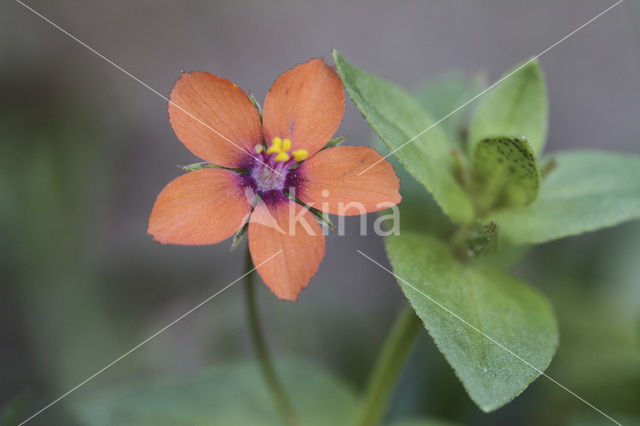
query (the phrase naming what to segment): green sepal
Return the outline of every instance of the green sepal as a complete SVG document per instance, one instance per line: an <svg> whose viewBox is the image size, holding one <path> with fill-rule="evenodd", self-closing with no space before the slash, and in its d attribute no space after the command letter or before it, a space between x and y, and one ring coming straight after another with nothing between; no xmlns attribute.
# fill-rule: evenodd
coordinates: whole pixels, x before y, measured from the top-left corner
<svg viewBox="0 0 640 426"><path fill-rule="evenodd" d="M308 209L320 223L323 223L330 227L332 230L337 231L337 228L326 213L320 210L307 205L302 204Z"/></svg>
<svg viewBox="0 0 640 426"><path fill-rule="evenodd" d="M341 145L346 139L346 137L342 136L341 137L337 137L330 140L321 150L321 151L327 149L337 146Z"/></svg>
<svg viewBox="0 0 640 426"><path fill-rule="evenodd" d="M470 257L477 257L497 253L499 247L498 228L495 222L488 222L490 223L478 225L475 230L473 230L467 238L468 253Z"/></svg>
<svg viewBox="0 0 640 426"><path fill-rule="evenodd" d="M248 229L250 221L251 212L246 218L242 225L234 235L230 251L233 251L241 242L247 234ZM259 195L256 193L252 202L251 213L257 205L260 199Z"/></svg>
<svg viewBox="0 0 640 426"><path fill-rule="evenodd" d="M234 235L231 246L230 251L233 251L242 241L245 237L248 231L249 221L246 221Z"/></svg>
<svg viewBox="0 0 640 426"><path fill-rule="evenodd" d="M259 102L252 93L249 93L249 99L256 109L259 115L261 121L262 123L262 116L263 118L262 112L262 108Z"/></svg>
<svg viewBox="0 0 640 426"><path fill-rule="evenodd" d="M296 197L291 195L288 191L285 191L285 195L292 201L308 209L321 224L325 224L335 231L338 229L333 223L326 213L307 204L303 201Z"/></svg>
<svg viewBox="0 0 640 426"><path fill-rule="evenodd" d="M229 168L212 164L207 162L200 162L187 165L183 166L179 165L178 166L181 170L189 172L208 168L215 169L221 169L231 171L240 174L245 175L249 173L247 170L235 168Z"/></svg>

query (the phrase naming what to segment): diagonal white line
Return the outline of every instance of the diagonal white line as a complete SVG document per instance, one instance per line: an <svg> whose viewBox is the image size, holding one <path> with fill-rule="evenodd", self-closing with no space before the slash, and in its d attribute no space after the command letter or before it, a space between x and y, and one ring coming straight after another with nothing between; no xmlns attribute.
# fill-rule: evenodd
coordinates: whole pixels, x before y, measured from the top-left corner
<svg viewBox="0 0 640 426"><path fill-rule="evenodd" d="M250 155L253 155L244 148L240 146L206 123L201 120L179 105L172 101L164 95L146 83L93 48L37 11L20 0L14 0L18 3L60 31L120 71L153 93L157 95L186 114L193 119L203 125L216 134L237 148ZM277 174L283 176L280 172L276 170L264 162L263 164ZM262 162L259 158L258 161Z"/></svg>
<svg viewBox="0 0 640 426"><path fill-rule="evenodd" d="M94 373L60 396L17 425L20 426L28 422L88 382L144 345L157 336L162 333L175 324L189 315L239 281L254 271L258 268L277 256L282 253L282 249L264 261L236 279L218 291L190 309L186 312L159 330L124 353L99 370Z"/></svg>
<svg viewBox="0 0 640 426"><path fill-rule="evenodd" d="M473 330L477 332L485 338L517 359L569 393L617 425L622 426L620 423L566 387L520 356L497 341L446 307L405 280L403 279L387 268L361 251L359 250L355 250L360 254L405 284L454 317Z"/></svg>
<svg viewBox="0 0 640 426"><path fill-rule="evenodd" d="M492 84L484 90L462 104L446 115L405 142L401 145L360 172L357 176L361 175L388 157L401 149L438 125L443 121L447 119L477 99L482 96L521 69L526 66L568 39L623 2L625 0L618 0L618 1L568 34L539 53L497 81Z"/></svg>

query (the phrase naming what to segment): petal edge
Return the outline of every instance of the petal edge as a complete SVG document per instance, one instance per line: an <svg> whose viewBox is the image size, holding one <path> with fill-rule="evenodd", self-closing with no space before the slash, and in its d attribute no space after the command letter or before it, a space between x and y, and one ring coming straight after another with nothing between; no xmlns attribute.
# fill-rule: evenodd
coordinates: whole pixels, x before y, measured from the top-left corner
<svg viewBox="0 0 640 426"><path fill-rule="evenodd" d="M149 218L148 232L156 241L166 244L195 245L214 244L226 239L237 231L250 211L250 206L246 199L244 191L235 173L219 169L203 169L182 175L170 182L161 192L157 198Z"/></svg>
<svg viewBox="0 0 640 426"><path fill-rule="evenodd" d="M301 290L307 286L309 281L316 272L325 253L325 242L321 227L316 221L308 210L298 204L285 200L267 204L260 202L252 213L249 226L249 246L252 258L262 279L275 295L281 299L295 301ZM300 217L301 221L293 221L294 217Z"/></svg>
<svg viewBox="0 0 640 426"><path fill-rule="evenodd" d="M275 137L288 138L292 140L292 151L304 149L308 151L309 156L320 150L331 138L338 129L345 111L345 97L341 81L336 72L321 59L315 58L286 71L274 82L265 99L263 114L263 124L266 142L270 143Z"/></svg>
<svg viewBox="0 0 640 426"><path fill-rule="evenodd" d="M259 114L245 93L231 81L207 72L182 73L172 90L168 110L171 124L179 140L195 155L210 163L231 168L242 167L257 144L262 142L262 131Z"/></svg>
<svg viewBox="0 0 640 426"><path fill-rule="evenodd" d="M399 191L399 180L391 164L372 148L360 146L341 146L324 150L302 163L297 170L298 182L296 195L301 200L310 205L327 213L346 216L356 215L383 210L397 204L402 200Z"/></svg>

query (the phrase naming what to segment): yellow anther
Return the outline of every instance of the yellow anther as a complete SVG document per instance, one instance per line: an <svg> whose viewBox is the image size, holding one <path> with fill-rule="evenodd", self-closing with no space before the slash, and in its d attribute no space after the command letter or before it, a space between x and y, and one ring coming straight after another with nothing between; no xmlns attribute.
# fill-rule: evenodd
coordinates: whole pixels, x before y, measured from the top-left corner
<svg viewBox="0 0 640 426"><path fill-rule="evenodd" d="M261 144L257 144L255 147L255 152L259 154L263 152L264 150L264 146Z"/></svg>
<svg viewBox="0 0 640 426"><path fill-rule="evenodd" d="M267 154L279 153L282 152L282 140L280 137L276 137L272 140L272 144L267 150Z"/></svg>
<svg viewBox="0 0 640 426"><path fill-rule="evenodd" d="M279 152L276 156L274 160L277 162L284 162L289 160L290 158L290 156L285 152Z"/></svg>
<svg viewBox="0 0 640 426"><path fill-rule="evenodd" d="M309 155L307 150L302 149L300 150L296 150L292 152L293 157L295 161L301 161L305 160L308 156Z"/></svg>
<svg viewBox="0 0 640 426"><path fill-rule="evenodd" d="M302 161L308 157L308 152L305 150L298 150L294 151L290 154L289 152L292 146L292 141L288 138L283 139L279 137L275 137L272 141L272 144L267 148L266 153L270 155L272 154L276 154L274 161L279 162L285 162L290 160L291 156L297 161ZM256 151L259 153L263 151L258 151L258 148L256 146Z"/></svg>

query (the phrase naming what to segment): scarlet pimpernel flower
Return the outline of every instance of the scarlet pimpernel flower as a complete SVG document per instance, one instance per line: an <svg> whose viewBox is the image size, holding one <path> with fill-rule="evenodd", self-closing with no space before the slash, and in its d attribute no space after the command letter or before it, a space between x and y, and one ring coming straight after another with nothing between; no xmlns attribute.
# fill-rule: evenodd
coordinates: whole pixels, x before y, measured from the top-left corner
<svg viewBox="0 0 640 426"><path fill-rule="evenodd" d="M161 243L192 245L213 244L227 239L248 223L248 240L252 259L265 284L281 299L294 300L316 272L325 252L325 242L321 228L308 206L329 214L354 215L382 210L400 202L399 183L392 166L370 147L338 146L324 149L340 125L345 109L345 98L341 82L335 71L319 59L313 59L285 72L276 80L265 98L262 117L254 104L238 86L225 79L206 72L183 73L173 88L168 109L171 124L177 136L192 153L218 168L205 168L189 172L170 182L158 196L150 216L148 233ZM358 173L377 162L375 166L362 175Z"/></svg>

